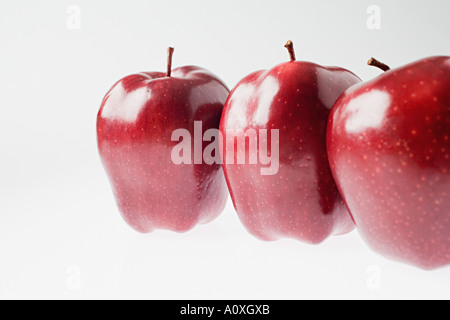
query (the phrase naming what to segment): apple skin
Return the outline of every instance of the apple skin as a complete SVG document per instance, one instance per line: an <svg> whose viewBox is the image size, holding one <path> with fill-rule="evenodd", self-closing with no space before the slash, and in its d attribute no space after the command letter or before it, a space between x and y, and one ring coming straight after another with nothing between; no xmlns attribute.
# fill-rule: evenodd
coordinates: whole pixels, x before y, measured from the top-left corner
<svg viewBox="0 0 450 320"><path fill-rule="evenodd" d="M230 92L224 83L205 69L193 66L187 66L173 70L170 78L165 73L157 72L130 75L117 82L104 98L97 119L97 131L99 154L110 180L117 203L123 217L130 226L141 233L148 233L156 229L165 229L181 232L188 231L198 224L210 222L220 214L226 203L228 192L222 169L220 164L187 164L175 165L171 158L172 148L179 143L171 140L172 132L177 129L187 129L194 138L194 121L201 121L203 133L209 129L218 129L223 106ZM203 149L208 145L203 142Z"/></svg>
<svg viewBox="0 0 450 320"><path fill-rule="evenodd" d="M340 191L356 223L358 231L372 249L389 258L411 264L424 269L433 269L450 264L450 57L441 57L428 58L385 73L369 82L349 88L337 101L330 116L327 135L328 151L331 168Z"/></svg>
<svg viewBox="0 0 450 320"><path fill-rule="evenodd" d="M361 81L357 76L345 69L333 67L327 68L308 62L293 61L276 66L268 71L259 71L251 74L242 80L232 91L225 105L220 127L220 131L223 137L222 152L224 170L233 203L240 219L249 232L261 240L271 241L283 238L293 238L307 243L318 244L332 234L343 234L354 230L354 224L335 185L329 166L326 147L326 127L329 113L336 99L349 87ZM246 129L279 129L279 169L276 175L261 175L262 164L248 164L227 163L226 158L227 148L226 144L227 130ZM245 152L240 144L235 143L236 153ZM268 142L268 151L272 143Z"/></svg>

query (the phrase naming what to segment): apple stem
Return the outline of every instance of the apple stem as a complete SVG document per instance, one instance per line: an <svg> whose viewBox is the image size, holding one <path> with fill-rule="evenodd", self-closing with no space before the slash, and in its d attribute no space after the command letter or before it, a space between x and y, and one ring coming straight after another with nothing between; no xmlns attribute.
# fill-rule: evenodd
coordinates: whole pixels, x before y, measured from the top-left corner
<svg viewBox="0 0 450 320"><path fill-rule="evenodd" d="M167 72L166 76L169 77L171 77L172 69L172 59L174 51L174 48L170 47L168 49L168 55L167 68Z"/></svg>
<svg viewBox="0 0 450 320"><path fill-rule="evenodd" d="M368 65L377 67L385 72L390 70L390 67L374 58L372 58L368 61Z"/></svg>
<svg viewBox="0 0 450 320"><path fill-rule="evenodd" d="M296 59L294 47L293 43L290 39L286 44L285 47L288 51L290 56L291 61L296 61Z"/></svg>

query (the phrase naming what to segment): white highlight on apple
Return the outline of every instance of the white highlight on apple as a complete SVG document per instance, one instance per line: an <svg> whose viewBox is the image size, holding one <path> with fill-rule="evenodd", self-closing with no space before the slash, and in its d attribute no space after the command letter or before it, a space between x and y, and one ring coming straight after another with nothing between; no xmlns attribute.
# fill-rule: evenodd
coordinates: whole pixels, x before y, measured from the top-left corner
<svg viewBox="0 0 450 320"><path fill-rule="evenodd" d="M230 105L249 106L251 102L254 98L254 85L244 83L243 85L237 86L234 90L234 94L231 95ZM235 127L245 127L246 123L245 108L230 108L228 116L229 123L233 123Z"/></svg>
<svg viewBox="0 0 450 320"><path fill-rule="evenodd" d="M445 63L447 67L450 67L450 58L448 59L447 59Z"/></svg>
<svg viewBox="0 0 450 320"><path fill-rule="evenodd" d="M81 290L81 269L79 266L73 265L68 267L66 272L68 276L66 284L68 290L74 291L79 290Z"/></svg>
<svg viewBox="0 0 450 320"><path fill-rule="evenodd" d="M258 103L258 107L256 111L253 119L256 124L263 124L268 122L269 116L270 108L275 97L279 91L280 85L277 79L268 75L263 81L257 90L257 94L255 95L259 97Z"/></svg>
<svg viewBox="0 0 450 320"><path fill-rule="evenodd" d="M241 130L243 129L226 129L226 149L225 164L230 165L235 164L235 158L238 165L246 164L247 154L246 142L248 141L248 154L249 164L255 165L259 164L263 166L260 170L261 175L276 175L279 170L279 129L270 129L270 152L268 149L268 129L260 129L258 131L254 129ZM177 129L172 132L171 141L180 142L172 149L171 158L173 163L177 165L186 164L192 164L192 158L194 164L223 164L223 159L219 150L219 146L224 144L224 138L221 132L217 129L209 129L202 135L202 121L194 121L194 139L192 139L190 131L186 129ZM203 142L211 142L206 146L203 151ZM235 142L237 142L237 151L235 155ZM194 154L192 157L192 145Z"/></svg>
<svg viewBox="0 0 450 320"><path fill-rule="evenodd" d="M348 105L347 112L352 113L345 124L347 132L354 133L359 133L368 128L377 128L382 124L385 114L391 103L391 99L388 93L377 90L372 90L350 101Z"/></svg>
<svg viewBox="0 0 450 320"><path fill-rule="evenodd" d="M132 123L135 122L142 109L150 98L152 93L150 89L146 87L139 88L129 93L128 94L121 84L117 86L116 85L108 95L108 108L103 108L102 115L105 118L124 121Z"/></svg>
<svg viewBox="0 0 450 320"><path fill-rule="evenodd" d="M375 5L370 5L367 9L367 14L371 15L367 18L367 28L370 30L380 30L381 28L381 9L379 6Z"/></svg>
<svg viewBox="0 0 450 320"><path fill-rule="evenodd" d="M75 5L69 5L66 11L69 16L67 19L66 25L69 30L77 30L81 29L81 10L79 6Z"/></svg>

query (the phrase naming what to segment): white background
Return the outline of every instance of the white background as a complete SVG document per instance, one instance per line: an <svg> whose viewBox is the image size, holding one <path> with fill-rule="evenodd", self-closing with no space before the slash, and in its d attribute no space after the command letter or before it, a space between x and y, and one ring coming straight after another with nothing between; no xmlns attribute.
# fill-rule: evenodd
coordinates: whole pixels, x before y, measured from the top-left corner
<svg viewBox="0 0 450 320"><path fill-rule="evenodd" d="M290 240L268 243L255 239L242 227L230 202L219 219L183 235L167 232L140 235L129 228L120 217L97 153L95 127L96 115L103 96L114 82L128 74L143 71L164 71L167 46L175 46L174 66L193 64L207 68L217 74L231 87L250 72L271 67L289 59L283 45L289 38L295 42L298 59L348 68L365 80L375 77L381 72L364 64L372 55L395 67L429 55L450 55L449 0L411 1L354 0L350 1L250 1L246 0L208 1L49 1L10 1L0 1L0 298L45 298L256 299L357 299L450 298L450 268L427 272L388 260L372 252L362 241L356 231L346 236L330 238L321 246L311 246ZM369 30L367 7L374 4L381 8L381 30ZM67 28L69 5L76 5L81 11L81 30Z"/></svg>

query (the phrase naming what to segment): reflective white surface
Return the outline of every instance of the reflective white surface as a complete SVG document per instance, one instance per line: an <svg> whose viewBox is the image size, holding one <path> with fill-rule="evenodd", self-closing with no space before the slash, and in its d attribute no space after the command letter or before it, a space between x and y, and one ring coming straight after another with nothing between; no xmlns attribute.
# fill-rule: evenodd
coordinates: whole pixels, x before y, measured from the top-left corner
<svg viewBox="0 0 450 320"><path fill-rule="evenodd" d="M290 38L296 44L297 58L350 69L366 81L381 72L364 64L372 55L394 67L431 55L450 54L448 0L433 0L433 6L423 1L398 0L308 1L134 1L129 2L28 0L0 2L0 38L2 42L0 67L0 298L156 298L171 299L216 298L221 299L376 298L450 298L450 268L428 272L386 260L370 251L355 231L347 236L331 238L318 248L287 240L271 243L258 241L248 234L240 223L230 201L224 213L215 221L184 235L162 232L143 236L132 231L120 217L97 153L95 134L95 120L102 98L115 82L127 74L144 71L165 71L167 46L175 46L174 67L193 64L207 68L218 75L231 87L250 72L269 68L288 59L284 44ZM381 9L381 30L367 29L367 7L376 3ZM73 4L79 6L81 17L81 30L69 30L67 8Z"/></svg>

